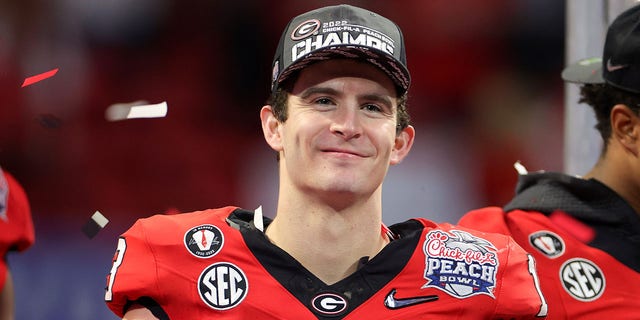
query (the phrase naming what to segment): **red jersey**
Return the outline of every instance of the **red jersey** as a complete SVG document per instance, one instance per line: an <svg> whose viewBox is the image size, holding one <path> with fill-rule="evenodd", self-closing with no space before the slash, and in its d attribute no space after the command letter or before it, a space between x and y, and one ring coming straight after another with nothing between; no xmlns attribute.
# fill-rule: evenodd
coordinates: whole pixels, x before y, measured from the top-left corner
<svg viewBox="0 0 640 320"><path fill-rule="evenodd" d="M521 246L535 257L542 290L548 304L550 319L640 319L640 307L638 300L640 293L640 217L626 202L610 189L596 180L587 180L554 173L539 173L521 176L517 190L517 195L505 208L491 207L470 211L460 221L460 225L490 232L497 232L511 235Z"/></svg>
<svg viewBox="0 0 640 320"><path fill-rule="evenodd" d="M423 219L412 220L389 227L396 236L380 253L371 259L363 258L356 272L335 284L327 285L317 278L289 255L273 244L253 224L253 213L232 207L174 215L159 215L139 220L119 238L112 268L107 280L105 299L109 308L121 317L132 303L145 306L161 319L449 319L544 319L545 308L537 288L532 260L511 238L503 235L482 233L446 224L439 225ZM264 224L268 226L269 219L264 217Z"/></svg>
<svg viewBox="0 0 640 320"><path fill-rule="evenodd" d="M7 172L0 169L0 291L3 288L6 280L6 270L7 268L5 256L10 251L22 251L27 249L34 243L35 237L34 230L29 203L24 190L14 177Z"/></svg>

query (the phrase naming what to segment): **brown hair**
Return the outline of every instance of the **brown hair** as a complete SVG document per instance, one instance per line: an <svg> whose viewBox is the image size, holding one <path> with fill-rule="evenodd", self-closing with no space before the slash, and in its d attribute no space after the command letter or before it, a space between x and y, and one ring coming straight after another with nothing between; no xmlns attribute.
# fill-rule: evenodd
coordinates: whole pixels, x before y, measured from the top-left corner
<svg viewBox="0 0 640 320"><path fill-rule="evenodd" d="M579 103L586 103L594 110L597 122L595 126L604 141L602 153L606 151L611 133L610 114L613 107L618 104L624 104L636 114L640 114L640 94L622 90L605 83L606 84L586 84L581 86L580 91L580 98Z"/></svg>

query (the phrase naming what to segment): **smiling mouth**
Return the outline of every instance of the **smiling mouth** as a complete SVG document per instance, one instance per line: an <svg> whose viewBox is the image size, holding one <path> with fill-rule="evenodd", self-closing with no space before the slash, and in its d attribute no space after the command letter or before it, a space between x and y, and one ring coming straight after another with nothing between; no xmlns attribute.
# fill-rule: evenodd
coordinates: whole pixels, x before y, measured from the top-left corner
<svg viewBox="0 0 640 320"><path fill-rule="evenodd" d="M321 150L325 153L329 153L339 155L343 155L347 156L364 158L366 156L357 152L347 150L331 149L327 149L325 150Z"/></svg>

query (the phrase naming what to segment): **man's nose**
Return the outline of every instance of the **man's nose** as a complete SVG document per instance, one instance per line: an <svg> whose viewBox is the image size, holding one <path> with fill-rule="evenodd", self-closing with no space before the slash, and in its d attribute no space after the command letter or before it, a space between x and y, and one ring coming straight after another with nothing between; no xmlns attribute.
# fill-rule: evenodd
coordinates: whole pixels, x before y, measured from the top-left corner
<svg viewBox="0 0 640 320"><path fill-rule="evenodd" d="M361 119L359 119L359 108L351 106L340 106L336 112L334 118L331 125L331 132L338 135L342 136L346 140L348 140L359 137L362 133Z"/></svg>

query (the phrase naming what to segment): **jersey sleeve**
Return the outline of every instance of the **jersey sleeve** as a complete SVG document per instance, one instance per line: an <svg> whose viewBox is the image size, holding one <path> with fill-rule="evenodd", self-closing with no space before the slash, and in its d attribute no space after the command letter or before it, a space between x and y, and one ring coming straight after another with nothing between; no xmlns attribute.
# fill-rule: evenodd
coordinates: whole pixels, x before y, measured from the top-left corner
<svg viewBox="0 0 640 320"><path fill-rule="evenodd" d="M467 212L459 221L458 225L484 232L498 233L507 235L511 234L505 220L505 215L501 207L487 207L485 208L478 209Z"/></svg>
<svg viewBox="0 0 640 320"><path fill-rule="evenodd" d="M497 289L496 296L498 302L496 310L496 314L499 319L544 319L547 315L547 304L540 288L534 257L527 253L509 236L506 248L508 252L506 259L504 261L505 265L502 267L501 284Z"/></svg>
<svg viewBox="0 0 640 320"><path fill-rule="evenodd" d="M547 314L547 305L540 288L534 258L525 251L511 236L509 228L505 220L506 215L501 207L486 207L468 212L459 220L458 225L484 232L501 234L507 236L506 256L503 260L501 284L496 295L498 301L496 314L505 318L526 319L544 319ZM524 317L516 317L517 314L525 314L530 316Z"/></svg>
<svg viewBox="0 0 640 320"><path fill-rule="evenodd" d="M160 298L161 293L158 288L157 273L157 266L153 251L147 240L145 235L144 220L139 220L118 239L116 251L113 258L113 264L107 279L107 285L105 295L105 300L109 308L119 317L123 317L129 304L142 298L155 300Z"/></svg>

